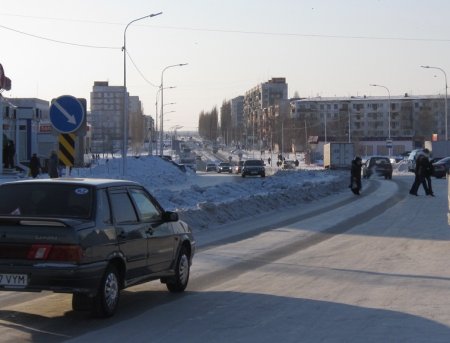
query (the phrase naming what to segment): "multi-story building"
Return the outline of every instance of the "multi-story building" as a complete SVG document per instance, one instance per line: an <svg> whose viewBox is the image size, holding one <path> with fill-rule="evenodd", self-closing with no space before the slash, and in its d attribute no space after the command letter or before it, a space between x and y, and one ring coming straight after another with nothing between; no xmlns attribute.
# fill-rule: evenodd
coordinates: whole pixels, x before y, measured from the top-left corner
<svg viewBox="0 0 450 343"><path fill-rule="evenodd" d="M124 86L110 86L107 81L95 81L90 97L91 98L90 105L91 110L90 119L90 123L92 127L92 136L91 149L93 153L112 153L121 151L124 131L123 126L124 92ZM128 97L128 93L125 95Z"/></svg>
<svg viewBox="0 0 450 343"><path fill-rule="evenodd" d="M309 136L319 136L321 141L325 142L336 141L349 141L358 143L359 152L365 154L387 154L388 148L387 141L392 141L392 153L397 154L410 149L416 145L422 145L423 141L431 139L432 134L436 134L444 140L445 128L445 99L440 96L413 96L406 94L402 96L382 97L358 97L310 98L291 101L291 118L297 121L303 121Z"/></svg>
<svg viewBox="0 0 450 343"><path fill-rule="evenodd" d="M263 128L268 124L263 122L264 118L263 113L265 108L269 108L270 106L274 106L282 100L288 99L288 86L285 78L272 78L271 80L260 84L246 92L244 98L244 122L246 138L246 143L249 144L254 145L258 142L258 145L265 146L269 140L268 134L264 132Z"/></svg>

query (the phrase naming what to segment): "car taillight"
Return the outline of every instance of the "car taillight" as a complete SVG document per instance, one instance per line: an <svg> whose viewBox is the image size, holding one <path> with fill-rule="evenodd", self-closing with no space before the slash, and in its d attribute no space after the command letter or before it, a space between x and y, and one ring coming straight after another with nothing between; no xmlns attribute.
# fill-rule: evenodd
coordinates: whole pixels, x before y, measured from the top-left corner
<svg viewBox="0 0 450 343"><path fill-rule="evenodd" d="M75 263L80 261L82 256L82 250L80 246L76 245L59 245L39 244L35 244L37 245L32 245L28 253L28 259L37 260L54 261L75 262Z"/></svg>

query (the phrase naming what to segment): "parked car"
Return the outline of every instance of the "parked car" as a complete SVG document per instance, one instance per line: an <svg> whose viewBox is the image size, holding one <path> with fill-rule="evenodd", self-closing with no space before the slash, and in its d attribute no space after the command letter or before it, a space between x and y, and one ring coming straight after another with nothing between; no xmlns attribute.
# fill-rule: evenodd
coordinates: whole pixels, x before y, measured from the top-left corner
<svg viewBox="0 0 450 343"><path fill-rule="evenodd" d="M215 163L207 163L206 166L205 171L208 172L212 171L216 172L217 171L217 167Z"/></svg>
<svg viewBox="0 0 450 343"><path fill-rule="evenodd" d="M255 159L245 160L241 173L242 177L251 176L258 176L258 175L264 178L265 176L265 171L264 162L261 160Z"/></svg>
<svg viewBox="0 0 450 343"><path fill-rule="evenodd" d="M393 168L389 157L379 156L372 156L364 163L362 168L363 178L368 178L373 175L383 176L386 179L392 179Z"/></svg>
<svg viewBox="0 0 450 343"><path fill-rule="evenodd" d="M232 171L231 164L227 162L220 162L218 166L217 167L217 171L218 173L225 172L231 173Z"/></svg>
<svg viewBox="0 0 450 343"><path fill-rule="evenodd" d="M160 279L171 292L182 292L188 284L190 269L196 246L192 232L188 225L179 219L177 213L164 210L154 197L142 186L134 182L121 180L60 178L56 179L38 179L10 182L0 185L0 199L9 199L0 201L0 291L18 291L25 292L48 291L72 294L72 310L90 310L94 316L111 317L117 310L121 290L134 285L153 280Z"/></svg>
<svg viewBox="0 0 450 343"><path fill-rule="evenodd" d="M433 163L433 160L431 160L434 169L433 174L436 178L442 178L446 176L449 171L450 167L450 157L445 157Z"/></svg>
<svg viewBox="0 0 450 343"><path fill-rule="evenodd" d="M242 159L241 161L237 161L239 162L234 166L233 167L233 172L237 174L240 174L242 172L242 168L244 164L244 162Z"/></svg>

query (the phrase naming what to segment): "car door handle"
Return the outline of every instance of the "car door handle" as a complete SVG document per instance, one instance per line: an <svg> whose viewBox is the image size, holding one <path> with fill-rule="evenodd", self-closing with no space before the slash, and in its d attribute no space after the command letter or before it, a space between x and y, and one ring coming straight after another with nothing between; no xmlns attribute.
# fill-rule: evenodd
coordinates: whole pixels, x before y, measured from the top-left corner
<svg viewBox="0 0 450 343"><path fill-rule="evenodd" d="M125 231L120 231L117 236L119 239L126 239L127 235L126 235Z"/></svg>
<svg viewBox="0 0 450 343"><path fill-rule="evenodd" d="M153 235L154 231L153 227L149 227L146 231L147 234L152 235Z"/></svg>

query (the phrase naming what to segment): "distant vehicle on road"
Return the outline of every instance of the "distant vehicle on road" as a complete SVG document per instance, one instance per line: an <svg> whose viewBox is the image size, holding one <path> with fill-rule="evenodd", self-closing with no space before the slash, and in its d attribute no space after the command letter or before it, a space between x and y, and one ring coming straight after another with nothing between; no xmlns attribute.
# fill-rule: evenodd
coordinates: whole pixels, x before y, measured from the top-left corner
<svg viewBox="0 0 450 343"><path fill-rule="evenodd" d="M218 166L217 167L217 172L219 173L224 172L231 173L232 171L231 164L227 162L220 162Z"/></svg>
<svg viewBox="0 0 450 343"><path fill-rule="evenodd" d="M258 176L258 175L264 178L265 176L265 171L264 162L261 160L255 159L245 160L241 173L242 177L251 176Z"/></svg>
<svg viewBox="0 0 450 343"><path fill-rule="evenodd" d="M368 159L363 165L362 173L364 178L370 178L370 176L375 175L382 176L386 179L392 179L393 168L389 157L379 156L373 156Z"/></svg>
<svg viewBox="0 0 450 343"><path fill-rule="evenodd" d="M433 170L433 175L437 178L441 178L446 177L449 171L450 167L450 157L445 157L447 158L440 159L437 161L433 163L433 161L432 161L434 172Z"/></svg>
<svg viewBox="0 0 450 343"><path fill-rule="evenodd" d="M206 166L205 171L208 172L212 171L216 172L217 171L217 167L215 163L207 163Z"/></svg>
<svg viewBox="0 0 450 343"><path fill-rule="evenodd" d="M117 310L121 290L134 285L158 279L172 292L182 292L188 284L190 269L196 246L192 232L188 225L180 220L176 212L165 211L153 196L141 185L132 181L101 179L38 179L10 182L0 185L0 199L9 199L0 203L0 291L15 291L24 292L51 291L61 293L72 293L72 308L76 311L89 310L94 316L111 317Z"/></svg>
<svg viewBox="0 0 450 343"><path fill-rule="evenodd" d="M295 169L295 161L289 160L284 160L282 164L282 169L286 170L291 169Z"/></svg>
<svg viewBox="0 0 450 343"><path fill-rule="evenodd" d="M239 174L242 172L242 169L244 162L242 159L240 162L239 160L237 164L233 166L233 169L232 167L234 173Z"/></svg>

